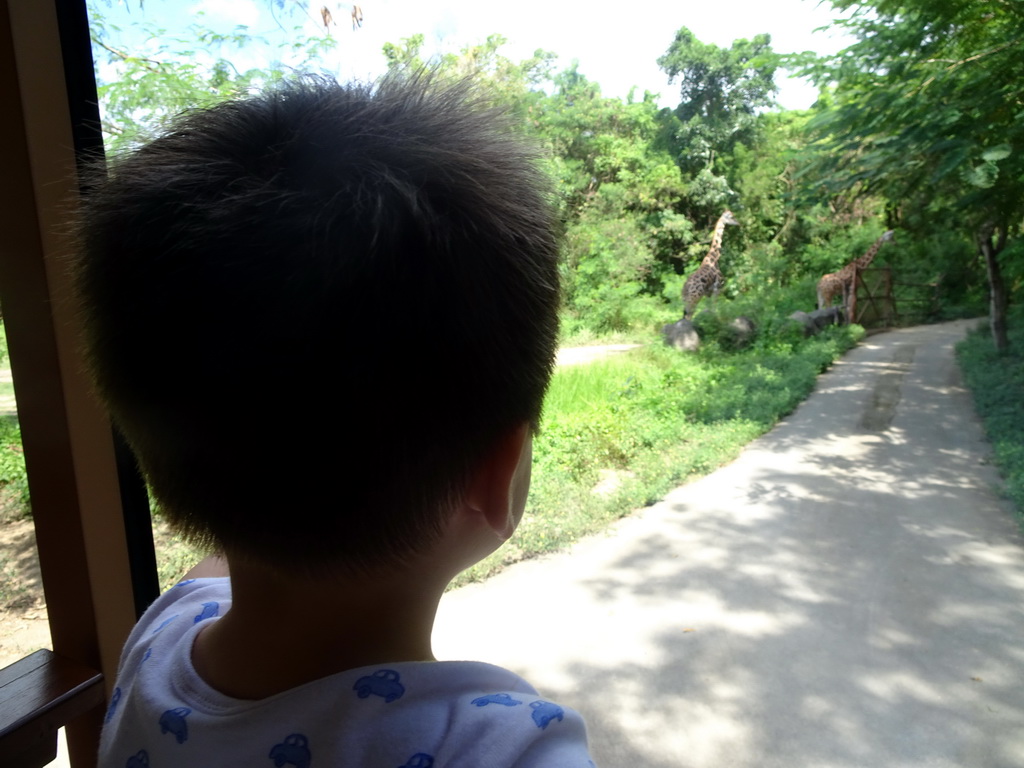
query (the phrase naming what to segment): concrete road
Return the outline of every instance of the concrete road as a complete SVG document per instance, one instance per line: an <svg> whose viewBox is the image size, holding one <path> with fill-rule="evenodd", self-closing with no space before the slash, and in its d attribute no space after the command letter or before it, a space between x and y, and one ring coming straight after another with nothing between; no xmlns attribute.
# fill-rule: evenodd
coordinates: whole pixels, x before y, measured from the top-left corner
<svg viewBox="0 0 1024 768"><path fill-rule="evenodd" d="M580 710L588 721L593 756L601 768L902 767L1024 767L1024 542L988 460L989 452L953 358L953 347L971 323L959 322L893 332L870 338L820 379L816 393L772 432L749 446L738 460L562 555L520 564L484 584L457 590L444 598L435 633L437 658L484 659L520 672L549 697Z"/></svg>

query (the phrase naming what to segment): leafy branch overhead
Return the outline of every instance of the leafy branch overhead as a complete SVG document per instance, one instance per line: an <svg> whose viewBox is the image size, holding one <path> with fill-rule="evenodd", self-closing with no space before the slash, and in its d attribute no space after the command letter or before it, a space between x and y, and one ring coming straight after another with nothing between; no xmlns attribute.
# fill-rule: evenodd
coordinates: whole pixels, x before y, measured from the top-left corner
<svg viewBox="0 0 1024 768"><path fill-rule="evenodd" d="M172 34L154 23L139 21L129 39L146 41L142 45L119 42L126 31L111 22L95 2L89 4L90 26L98 75L98 92L102 109L103 130L108 148L115 151L132 146L152 135L167 118L188 109L210 105L280 79L288 69L312 70L325 53L335 47L336 41L328 36L311 37L302 34L297 27L292 41L272 47L278 55L294 62L287 68L279 61L270 61L264 66L239 68L234 62L255 44L268 45L267 41L240 25L225 33L209 28L202 13L196 14L195 21L184 32Z"/></svg>
<svg viewBox="0 0 1024 768"><path fill-rule="evenodd" d="M1024 59L1018 54L1024 37L1024 11L1018 4L997 2L914 0L870 3L839 0L833 5L856 13L842 23L859 41L833 57L822 59L804 70L823 85L835 84L835 108L823 112L812 124L821 143L836 153L828 179L834 188L864 182L895 197L910 197L922 185L943 185L961 206L1005 219L1021 212L1022 141L1024 137Z"/></svg>

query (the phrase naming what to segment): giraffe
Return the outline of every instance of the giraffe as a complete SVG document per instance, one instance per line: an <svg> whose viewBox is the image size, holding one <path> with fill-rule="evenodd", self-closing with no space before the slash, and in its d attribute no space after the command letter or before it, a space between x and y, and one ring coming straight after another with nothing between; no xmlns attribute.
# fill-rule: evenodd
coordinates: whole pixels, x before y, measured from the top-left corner
<svg viewBox="0 0 1024 768"><path fill-rule="evenodd" d="M691 318L698 303L706 296L716 297L725 279L716 265L721 255L721 249L724 230L726 225L739 225L731 211L725 210L716 223L709 252L703 259L699 268L688 277L682 290L682 299L684 306L683 319Z"/></svg>
<svg viewBox="0 0 1024 768"><path fill-rule="evenodd" d="M843 310L846 315L847 322L851 322L850 313L857 271L866 269L884 243L893 240L894 230L889 230L882 235L863 255L852 261L838 272L827 274L821 278L817 286L818 306L819 310L831 305L837 295L841 296Z"/></svg>

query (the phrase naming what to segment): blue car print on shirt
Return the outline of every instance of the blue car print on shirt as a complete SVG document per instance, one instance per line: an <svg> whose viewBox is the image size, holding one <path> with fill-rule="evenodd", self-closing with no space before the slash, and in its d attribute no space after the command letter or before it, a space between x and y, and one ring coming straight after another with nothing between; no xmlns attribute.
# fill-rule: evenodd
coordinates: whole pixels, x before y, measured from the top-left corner
<svg viewBox="0 0 1024 768"><path fill-rule="evenodd" d="M175 736L177 743L182 744L188 739L188 727L185 717L191 713L191 709L187 707L178 707L164 712L159 719L159 723L161 734L171 733Z"/></svg>
<svg viewBox="0 0 1024 768"><path fill-rule="evenodd" d="M311 761L311 753L308 747L308 740L303 734L291 734L285 738L283 742L276 745L271 749L269 756L277 768L281 768L286 765L291 765L297 768L309 768Z"/></svg>
<svg viewBox="0 0 1024 768"><path fill-rule="evenodd" d="M360 677L352 688L357 691L359 698L367 698L372 694L383 697L387 703L395 701L404 694L405 688L399 681L399 674L393 670L381 669L368 676Z"/></svg>
<svg viewBox="0 0 1024 768"><path fill-rule="evenodd" d="M562 722L564 714L564 710L559 706L553 703L540 700L531 702L529 706L534 710L531 714L534 721L540 729L546 729L552 720L556 719Z"/></svg>
<svg viewBox="0 0 1024 768"><path fill-rule="evenodd" d="M497 704L509 707L520 705L522 702L512 698L510 694L506 693L497 693L476 698L470 703L479 707L483 707L489 704Z"/></svg>
<svg viewBox="0 0 1024 768"><path fill-rule="evenodd" d="M417 753L410 758L407 762L397 768L431 768L434 764L434 758L430 755L423 753Z"/></svg>
<svg viewBox="0 0 1024 768"><path fill-rule="evenodd" d="M194 617L194 623L198 623L206 619L217 616L219 608L219 603L215 601L202 603L202 612Z"/></svg>
<svg viewBox="0 0 1024 768"><path fill-rule="evenodd" d="M145 750L141 750L127 760L124 768L148 768L149 762L148 754Z"/></svg>
<svg viewBox="0 0 1024 768"><path fill-rule="evenodd" d="M114 716L119 702L122 696L122 692L120 688L116 687L112 694L106 715L104 719L104 723L109 723Z"/></svg>

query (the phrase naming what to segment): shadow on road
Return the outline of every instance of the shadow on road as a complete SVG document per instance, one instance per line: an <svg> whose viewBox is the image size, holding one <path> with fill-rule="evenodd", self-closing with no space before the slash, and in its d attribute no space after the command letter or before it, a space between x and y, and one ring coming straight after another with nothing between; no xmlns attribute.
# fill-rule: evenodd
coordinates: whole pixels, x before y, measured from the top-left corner
<svg viewBox="0 0 1024 768"><path fill-rule="evenodd" d="M953 360L952 346L964 333L963 323L902 331L872 338L821 379L816 394L773 432L752 444L734 464L674 492L663 502L566 554L512 569L484 585L455 594L439 623L454 631L461 615L488 627L514 616L525 628L479 641L456 638L442 626L441 639L459 655L475 655L519 670L547 694L581 710L588 721L595 760L605 766L1020 766L1024 757L1024 543L987 458L988 450Z"/></svg>

